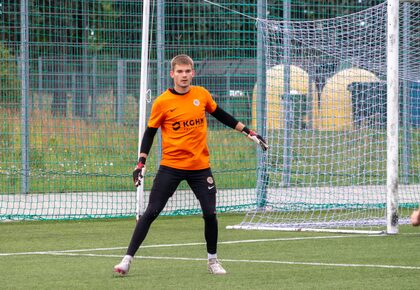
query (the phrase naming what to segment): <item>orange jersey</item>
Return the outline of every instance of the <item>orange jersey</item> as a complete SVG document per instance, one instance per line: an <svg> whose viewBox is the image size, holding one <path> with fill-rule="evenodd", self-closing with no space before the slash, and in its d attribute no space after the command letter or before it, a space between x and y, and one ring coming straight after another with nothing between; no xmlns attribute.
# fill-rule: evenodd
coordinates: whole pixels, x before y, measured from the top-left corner
<svg viewBox="0 0 420 290"><path fill-rule="evenodd" d="M209 154L207 143L207 122L205 112L213 113L217 106L210 93L205 88L198 86L191 86L189 92L182 95L174 94L168 89L155 100L152 109L148 124L149 127L156 128L161 127L162 137L162 159L160 164L166 166L178 169L189 170L196 170L205 169L210 167Z"/></svg>

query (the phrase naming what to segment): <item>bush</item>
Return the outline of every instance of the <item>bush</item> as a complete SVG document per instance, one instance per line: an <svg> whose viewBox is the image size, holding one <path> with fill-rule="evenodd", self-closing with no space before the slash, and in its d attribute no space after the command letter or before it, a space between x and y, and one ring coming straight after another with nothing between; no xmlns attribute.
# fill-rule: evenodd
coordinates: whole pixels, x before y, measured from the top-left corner
<svg viewBox="0 0 420 290"><path fill-rule="evenodd" d="M12 109L20 107L21 97L21 85L18 73L18 70L15 57L4 46L0 45L0 106L4 108L8 108Z"/></svg>

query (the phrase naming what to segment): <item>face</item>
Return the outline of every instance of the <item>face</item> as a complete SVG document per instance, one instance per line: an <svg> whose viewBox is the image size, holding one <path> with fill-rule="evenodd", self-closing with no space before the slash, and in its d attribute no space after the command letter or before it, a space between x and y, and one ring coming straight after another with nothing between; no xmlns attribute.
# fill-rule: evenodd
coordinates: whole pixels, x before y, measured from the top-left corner
<svg viewBox="0 0 420 290"><path fill-rule="evenodd" d="M175 65L174 69L170 71L170 75L174 82L174 89L178 92L183 93L188 91L195 73L191 66L192 65L184 64L179 64Z"/></svg>

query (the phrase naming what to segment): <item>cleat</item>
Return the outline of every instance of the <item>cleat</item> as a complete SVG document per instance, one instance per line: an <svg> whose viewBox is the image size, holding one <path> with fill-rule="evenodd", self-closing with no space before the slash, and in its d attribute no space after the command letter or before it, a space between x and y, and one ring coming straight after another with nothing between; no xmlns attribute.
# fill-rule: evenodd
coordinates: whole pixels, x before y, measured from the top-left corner
<svg viewBox="0 0 420 290"><path fill-rule="evenodd" d="M208 269L211 274L219 275L223 275L226 274L226 270L222 267L221 263L216 259L209 259L208 264Z"/></svg>
<svg viewBox="0 0 420 290"><path fill-rule="evenodd" d="M128 274L133 257L129 256L125 256L120 263L115 266L113 271L120 274L120 276L124 276Z"/></svg>

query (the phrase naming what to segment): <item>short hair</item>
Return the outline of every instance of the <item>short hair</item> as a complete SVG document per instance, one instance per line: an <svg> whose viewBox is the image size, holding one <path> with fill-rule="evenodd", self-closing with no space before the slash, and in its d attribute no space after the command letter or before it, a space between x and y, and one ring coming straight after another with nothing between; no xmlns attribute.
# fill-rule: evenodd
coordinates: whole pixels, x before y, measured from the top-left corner
<svg viewBox="0 0 420 290"><path fill-rule="evenodd" d="M173 71L176 64L177 65L182 64L187 65L191 65L192 68L194 68L194 63L192 59L192 58L185 54L181 54L172 58L171 62L170 63L171 67L171 71Z"/></svg>

